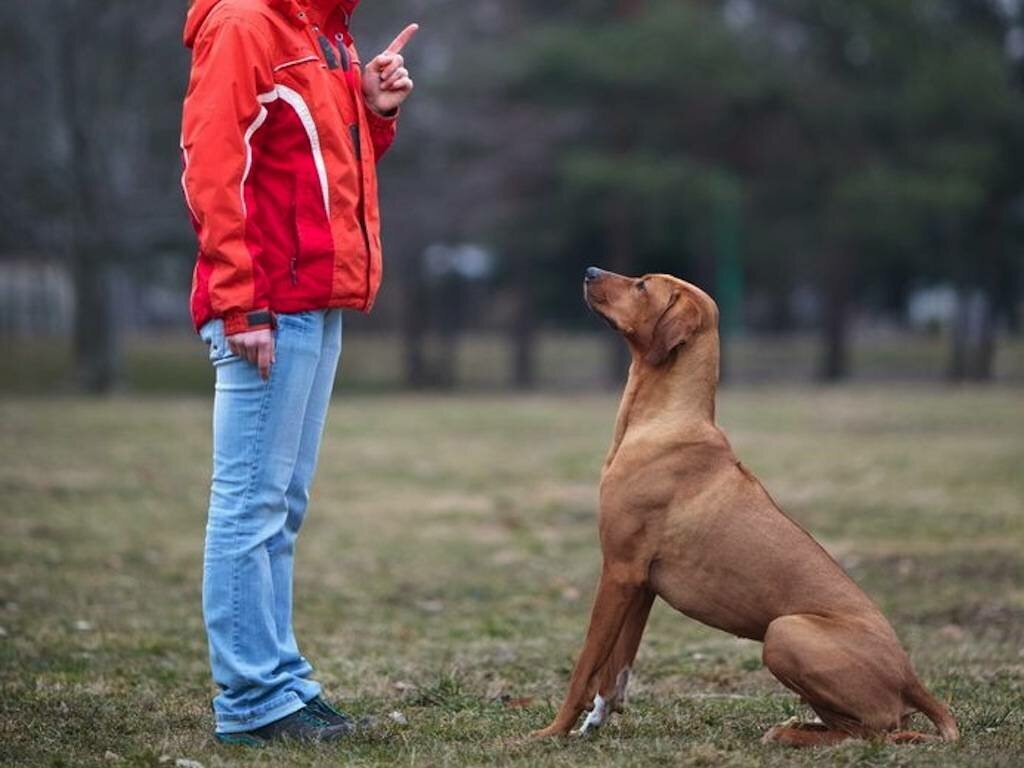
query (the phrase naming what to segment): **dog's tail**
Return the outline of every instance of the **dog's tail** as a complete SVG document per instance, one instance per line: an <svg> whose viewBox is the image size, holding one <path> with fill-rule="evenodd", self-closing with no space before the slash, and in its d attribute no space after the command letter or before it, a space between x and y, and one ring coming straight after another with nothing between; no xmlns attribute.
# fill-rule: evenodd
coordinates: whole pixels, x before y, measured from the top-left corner
<svg viewBox="0 0 1024 768"><path fill-rule="evenodd" d="M935 725L943 741L955 741L959 739L959 732L956 721L947 706L928 692L916 678L905 691L908 702L926 716Z"/></svg>

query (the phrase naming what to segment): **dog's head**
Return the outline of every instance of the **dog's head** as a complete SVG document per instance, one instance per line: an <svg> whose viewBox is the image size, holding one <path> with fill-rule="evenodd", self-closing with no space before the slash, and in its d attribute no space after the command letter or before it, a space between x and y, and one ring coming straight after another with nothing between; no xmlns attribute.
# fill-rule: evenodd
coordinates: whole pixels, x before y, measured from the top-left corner
<svg viewBox="0 0 1024 768"><path fill-rule="evenodd" d="M650 366L662 366L677 349L689 343L700 333L717 330L718 310L713 300L696 286L669 275L655 274L632 278L591 267L586 270L584 282L584 297L588 306L625 337L633 350Z"/></svg>

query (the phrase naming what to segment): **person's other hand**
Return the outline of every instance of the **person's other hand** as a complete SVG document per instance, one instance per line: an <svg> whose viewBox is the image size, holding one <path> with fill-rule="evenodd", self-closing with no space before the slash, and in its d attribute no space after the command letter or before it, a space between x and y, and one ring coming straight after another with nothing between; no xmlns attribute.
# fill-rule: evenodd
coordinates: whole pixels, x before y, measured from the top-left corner
<svg viewBox="0 0 1024 768"><path fill-rule="evenodd" d="M409 24L394 40L387 48L367 65L362 80L364 96L369 107L382 116L387 116L393 113L405 100L413 90L414 84L405 66L401 51L416 33L419 28L417 24Z"/></svg>
<svg viewBox="0 0 1024 768"><path fill-rule="evenodd" d="M238 333L227 337L228 346L232 352L248 362L258 366L261 377L266 381L269 377L270 369L274 361L274 340L272 331L268 329L257 330Z"/></svg>

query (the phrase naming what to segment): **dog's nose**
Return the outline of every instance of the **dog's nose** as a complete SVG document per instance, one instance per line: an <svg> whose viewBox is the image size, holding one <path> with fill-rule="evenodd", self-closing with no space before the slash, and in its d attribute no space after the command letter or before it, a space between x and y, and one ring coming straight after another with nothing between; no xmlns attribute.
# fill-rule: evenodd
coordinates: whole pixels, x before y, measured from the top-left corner
<svg viewBox="0 0 1024 768"><path fill-rule="evenodd" d="M595 280L601 276L604 271L596 267L591 266L585 270L585 281L589 282Z"/></svg>

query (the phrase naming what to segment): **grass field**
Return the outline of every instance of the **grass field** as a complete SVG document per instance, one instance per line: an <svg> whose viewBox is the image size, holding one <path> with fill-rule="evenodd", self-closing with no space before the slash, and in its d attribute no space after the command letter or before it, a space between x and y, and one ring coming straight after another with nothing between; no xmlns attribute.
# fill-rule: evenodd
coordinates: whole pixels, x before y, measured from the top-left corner
<svg viewBox="0 0 1024 768"><path fill-rule="evenodd" d="M892 747L863 743L804 753L758 744L761 732L804 708L761 667L759 646L705 628L658 605L641 650L630 709L594 738L534 744L521 738L553 715L582 635L598 564L594 517L597 473L611 430L615 403L608 397L491 398L341 397L332 409L310 519L298 546L298 635L328 692L353 713L380 717L379 729L342 746L244 751L217 746L210 737L210 681L198 601L209 458L208 399L0 399L0 765L169 765L186 758L206 766L283 765L536 766L1021 766L1024 752L1024 390L874 388L728 390L719 412L739 454L786 509L816 534L888 613L929 687L951 702L965 736L958 744Z"/></svg>

